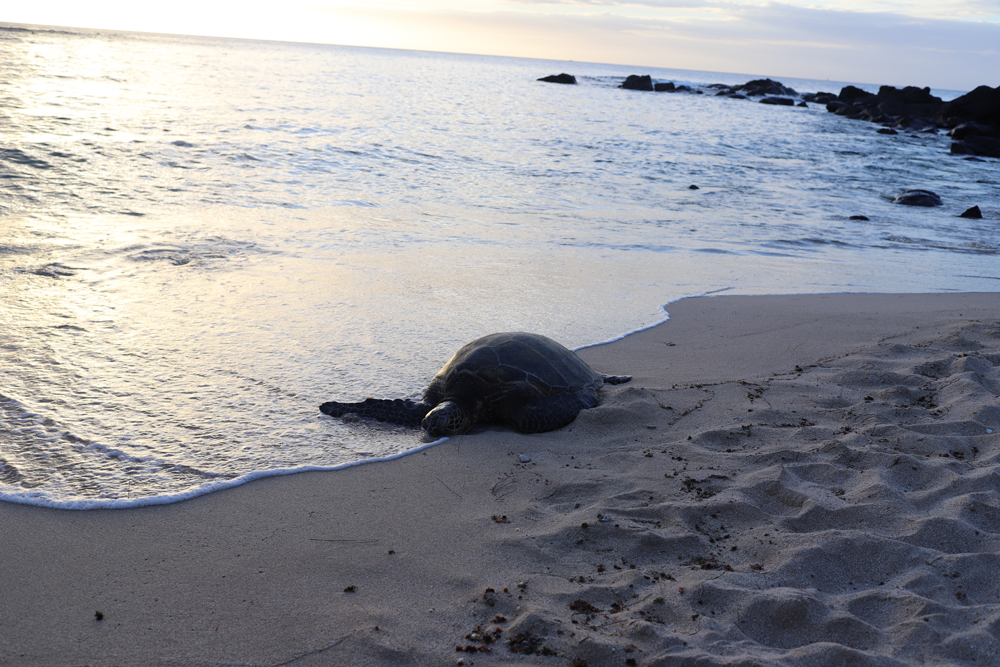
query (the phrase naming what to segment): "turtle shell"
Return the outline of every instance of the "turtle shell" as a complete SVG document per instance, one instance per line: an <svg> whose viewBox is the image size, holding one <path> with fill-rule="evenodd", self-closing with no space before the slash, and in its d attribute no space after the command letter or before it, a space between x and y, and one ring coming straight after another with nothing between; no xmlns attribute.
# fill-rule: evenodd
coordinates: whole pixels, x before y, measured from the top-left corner
<svg viewBox="0 0 1000 667"><path fill-rule="evenodd" d="M421 424L427 434L439 437L466 433L478 423L507 423L523 433L537 433L558 429L572 422L582 410L598 406L598 391L605 383L618 384L631 380L631 376L606 376L595 372L574 352L546 337L536 334L514 332L487 335L461 348L433 379L424 393L422 401L375 399L371 398L355 403L327 402L319 407L324 414L340 416L352 413L362 417L406 425Z"/></svg>
<svg viewBox="0 0 1000 667"><path fill-rule="evenodd" d="M431 404L438 403L452 385L464 378L475 378L475 383L484 394L509 391L513 387L522 387L527 383L545 397L589 389L595 391L604 384L602 376L594 371L573 351L542 335L519 332L490 334L471 342L459 350L436 375L424 399ZM478 398L489 399L485 395Z"/></svg>

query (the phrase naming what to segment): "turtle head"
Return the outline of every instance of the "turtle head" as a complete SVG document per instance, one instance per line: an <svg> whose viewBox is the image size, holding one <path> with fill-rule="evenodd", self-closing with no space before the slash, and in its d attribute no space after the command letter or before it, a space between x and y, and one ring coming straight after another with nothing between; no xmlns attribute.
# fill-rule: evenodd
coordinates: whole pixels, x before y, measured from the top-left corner
<svg viewBox="0 0 1000 667"><path fill-rule="evenodd" d="M476 421L474 415L454 401L443 401L427 414L422 423L422 427L430 436L441 437L463 434L472 428Z"/></svg>

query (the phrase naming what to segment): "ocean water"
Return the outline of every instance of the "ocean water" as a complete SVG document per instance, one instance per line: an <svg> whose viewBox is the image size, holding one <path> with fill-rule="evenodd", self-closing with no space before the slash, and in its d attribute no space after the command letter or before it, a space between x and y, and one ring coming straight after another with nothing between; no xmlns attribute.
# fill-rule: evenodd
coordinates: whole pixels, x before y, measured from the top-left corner
<svg viewBox="0 0 1000 667"><path fill-rule="evenodd" d="M68 508L118 507L175 501L265 475L339 466L402 454L426 444L415 430L375 424L346 424L318 413L321 401L419 395L428 380L459 346L481 335L502 330L538 331L577 348L663 321L665 304L688 295L761 293L997 291L1000 286L1000 171L997 160L978 162L950 156L944 135L880 136L873 126L828 114L823 107L787 108L697 94L656 94L619 90L616 85L631 73L697 86L743 82L757 76L623 66L327 46L6 26L0 34L0 500ZM916 186L940 193L944 208L916 209L891 205L891 196ZM842 83L781 79L801 92L839 89ZM577 75L577 87L540 83L536 78L564 71ZM973 204L982 207L984 221L955 217Z"/></svg>

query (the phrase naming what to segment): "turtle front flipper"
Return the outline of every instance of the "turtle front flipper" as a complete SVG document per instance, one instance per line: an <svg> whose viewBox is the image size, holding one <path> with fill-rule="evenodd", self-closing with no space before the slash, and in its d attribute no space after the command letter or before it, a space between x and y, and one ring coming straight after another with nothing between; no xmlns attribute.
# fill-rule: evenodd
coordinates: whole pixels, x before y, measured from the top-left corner
<svg viewBox="0 0 1000 667"><path fill-rule="evenodd" d="M524 433L537 433L555 430L563 427L574 421L582 409L595 407L598 403L596 392L592 390L584 390L576 392L559 394L552 396L536 396L520 405L509 410L506 420L518 430Z"/></svg>
<svg viewBox="0 0 1000 667"><path fill-rule="evenodd" d="M633 376L611 376L603 374L600 374L602 379L605 384L614 385L623 384L631 381Z"/></svg>
<svg viewBox="0 0 1000 667"><path fill-rule="evenodd" d="M335 417L339 417L349 414L355 414L362 418L408 426L419 426L431 408L429 404L408 399L377 399L369 398L364 401L352 403L328 402L321 404L319 408L322 413Z"/></svg>

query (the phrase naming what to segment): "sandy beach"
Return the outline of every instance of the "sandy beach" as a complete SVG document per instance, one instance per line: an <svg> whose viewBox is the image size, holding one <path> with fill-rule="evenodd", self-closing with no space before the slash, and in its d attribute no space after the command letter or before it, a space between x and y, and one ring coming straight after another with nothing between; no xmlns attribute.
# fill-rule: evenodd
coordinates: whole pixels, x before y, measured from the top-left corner
<svg viewBox="0 0 1000 667"><path fill-rule="evenodd" d="M464 665L791 665L997 665L1000 657L1000 294L721 296L685 300L669 305L670 321L608 345L580 352L598 372L634 375L632 383L602 389L602 403L559 432L524 436L499 427L481 430L401 459L338 471L270 478L172 505L123 510L67 511L0 503L0 665L179 666Z"/></svg>

